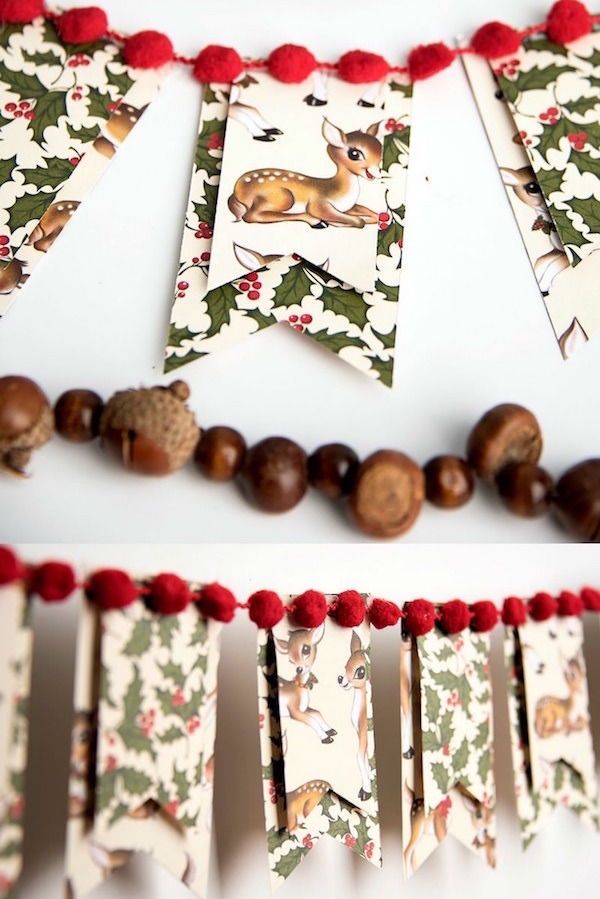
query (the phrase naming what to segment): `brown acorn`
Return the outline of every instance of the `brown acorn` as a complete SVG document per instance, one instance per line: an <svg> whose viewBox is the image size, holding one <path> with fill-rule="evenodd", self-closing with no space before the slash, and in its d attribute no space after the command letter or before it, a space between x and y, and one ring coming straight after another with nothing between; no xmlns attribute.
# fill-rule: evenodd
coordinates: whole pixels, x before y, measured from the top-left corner
<svg viewBox="0 0 600 899"><path fill-rule="evenodd" d="M115 393L106 404L100 420L100 435L103 446L120 460L127 469L149 475L165 475L182 467L192 456L200 436L200 431L192 412L185 403L191 393L184 381L176 381L167 387L157 386L150 388L131 389Z"/></svg>
<svg viewBox="0 0 600 899"><path fill-rule="evenodd" d="M0 470L24 476L32 451L46 443L52 435L54 426L53 413L47 398L38 385L27 377L10 375L0 378Z"/></svg>

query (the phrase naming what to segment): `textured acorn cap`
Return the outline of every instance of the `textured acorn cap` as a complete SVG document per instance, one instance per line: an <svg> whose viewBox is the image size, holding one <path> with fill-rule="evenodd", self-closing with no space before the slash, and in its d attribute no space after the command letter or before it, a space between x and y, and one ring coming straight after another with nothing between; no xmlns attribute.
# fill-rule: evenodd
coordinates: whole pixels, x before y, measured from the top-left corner
<svg viewBox="0 0 600 899"><path fill-rule="evenodd" d="M28 378L13 375L0 378L0 470L18 475L24 475L32 452L47 442L53 434L54 426L54 416L46 396L36 383Z"/></svg>

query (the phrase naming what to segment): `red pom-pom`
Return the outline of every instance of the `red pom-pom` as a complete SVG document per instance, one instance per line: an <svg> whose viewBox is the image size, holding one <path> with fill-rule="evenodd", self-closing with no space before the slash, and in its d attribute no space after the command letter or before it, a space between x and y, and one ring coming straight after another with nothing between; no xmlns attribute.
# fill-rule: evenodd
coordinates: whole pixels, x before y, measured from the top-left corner
<svg viewBox="0 0 600 899"><path fill-rule="evenodd" d="M483 25L476 31L471 40L471 49L477 54L489 59L497 58L509 54L514 54L521 46L521 36L517 30L507 24L497 21L493 21Z"/></svg>
<svg viewBox="0 0 600 899"><path fill-rule="evenodd" d="M430 77L446 68L452 63L456 56L456 52L442 42L417 46L410 53L408 57L408 67L410 76L413 81L422 80Z"/></svg>
<svg viewBox="0 0 600 899"><path fill-rule="evenodd" d="M500 616L500 612L494 603L489 600L482 600L474 602L470 605L470 609L472 616L471 623L471 627L473 631L481 633L491 631L498 623Z"/></svg>
<svg viewBox="0 0 600 899"><path fill-rule="evenodd" d="M512 596L505 599L502 610L502 622L509 627L518 627L524 625L527 620L527 608L524 602L520 598Z"/></svg>
<svg viewBox="0 0 600 899"><path fill-rule="evenodd" d="M248 603L248 612L250 620L260 628L267 629L273 628L283 617L285 613L285 607L280 597L276 592L268 590L259 590L250 596Z"/></svg>
<svg viewBox="0 0 600 899"><path fill-rule="evenodd" d="M123 57L127 65L135 68L144 69L158 68L173 60L174 52L173 44L166 34L153 30L145 30L132 35L125 40L123 47Z"/></svg>
<svg viewBox="0 0 600 899"><path fill-rule="evenodd" d="M244 70L243 61L235 49L217 45L209 45L199 53L194 64L193 74L201 83L231 83Z"/></svg>
<svg viewBox="0 0 600 899"><path fill-rule="evenodd" d="M394 602L376 598L371 603L369 607L369 620L371 625L377 629L381 629L396 625L402 616L401 610Z"/></svg>
<svg viewBox="0 0 600 899"><path fill-rule="evenodd" d="M440 626L446 634L455 634L469 627L471 620L471 612L467 604L458 599L447 602L440 606L439 613Z"/></svg>
<svg viewBox="0 0 600 899"><path fill-rule="evenodd" d="M334 616L338 624L343 627L354 627L358 626L363 622L366 610L364 598L358 591L352 590L347 590L339 594L335 603L335 607Z"/></svg>
<svg viewBox="0 0 600 899"><path fill-rule="evenodd" d="M534 621L541 622L547 620L557 613L557 601L553 596L545 592L539 592L532 597L528 602L528 611L530 616Z"/></svg>
<svg viewBox="0 0 600 899"><path fill-rule="evenodd" d="M149 602L153 610L160 614L169 615L176 614L184 610L192 599L192 595L187 582L175 574L167 573L162 573L154 577L149 587L148 592Z"/></svg>
<svg viewBox="0 0 600 899"><path fill-rule="evenodd" d="M98 607L104 611L123 608L134 602L139 594L137 586L126 572L118 569L103 569L92 574L87 585L87 595Z"/></svg>
<svg viewBox="0 0 600 899"><path fill-rule="evenodd" d="M77 585L75 574L72 566L67 563L49 561L33 568L30 578L30 591L37 595L43 600L50 603L64 600L74 591Z"/></svg>
<svg viewBox="0 0 600 899"><path fill-rule="evenodd" d="M557 44L565 44L576 40L590 33L593 27L593 20L585 5L577 0L559 0L551 8L546 21L546 32L549 39Z"/></svg>
<svg viewBox="0 0 600 899"><path fill-rule="evenodd" d="M232 621L235 615L237 604L235 597L231 591L225 587L217 583L205 585L200 591L197 602L201 612L205 617L211 618L224 623L228 623Z"/></svg>
<svg viewBox="0 0 600 899"><path fill-rule="evenodd" d="M44 0L0 0L0 22L7 23L22 24L31 22L36 18L43 15L44 11Z"/></svg>
<svg viewBox="0 0 600 899"><path fill-rule="evenodd" d="M298 83L303 81L313 73L317 66L317 61L312 53L305 47L292 44L285 44L273 50L267 60L267 69L273 77L284 83Z"/></svg>
<svg viewBox="0 0 600 899"><path fill-rule="evenodd" d="M557 602L557 612L559 616L581 616L584 610L584 601L579 595L569 591L564 591L560 593Z"/></svg>
<svg viewBox="0 0 600 899"><path fill-rule="evenodd" d="M415 637L421 636L429 632L434 628L436 619L436 610L434 604L427 600L423 599L418 599L408 603L404 607L404 627L407 632Z"/></svg>
<svg viewBox="0 0 600 899"><path fill-rule="evenodd" d="M381 55L359 50L346 52L339 60L337 66L337 73L341 79L350 83L366 83L380 81L390 73L390 65Z"/></svg>
<svg viewBox="0 0 600 899"><path fill-rule="evenodd" d="M13 550L6 546L0 545L0 586L12 583L22 578L25 572L23 566Z"/></svg>
<svg viewBox="0 0 600 899"><path fill-rule="evenodd" d="M293 602L293 617L302 628L313 628L322 624L326 617L328 609L326 598L323 593L313 590L308 590L296 597Z"/></svg>
<svg viewBox="0 0 600 899"><path fill-rule="evenodd" d="M600 591L589 587L584 587L581 592L581 597L583 601L585 609L592 612L600 612Z"/></svg>
<svg viewBox="0 0 600 899"><path fill-rule="evenodd" d="M71 9L61 14L56 21L56 25L61 38L65 43L74 44L82 44L96 41L103 37L109 30L108 20L105 11L98 7L85 7L76 9Z"/></svg>

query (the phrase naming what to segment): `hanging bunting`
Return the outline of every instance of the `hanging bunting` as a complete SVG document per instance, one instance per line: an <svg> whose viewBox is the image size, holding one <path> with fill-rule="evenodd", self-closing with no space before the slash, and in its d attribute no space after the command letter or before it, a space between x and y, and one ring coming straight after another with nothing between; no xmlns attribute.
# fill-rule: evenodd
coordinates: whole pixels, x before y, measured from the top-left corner
<svg viewBox="0 0 600 899"><path fill-rule="evenodd" d="M342 627L329 617L317 627L300 627L289 615L271 630L260 630L258 640L259 713L265 821L271 882L274 890L286 880L322 835L328 834L373 864L381 867L381 852L371 689L370 630L367 621L352 628Z"/></svg>
<svg viewBox="0 0 600 899"><path fill-rule="evenodd" d="M132 852L147 852L196 895L205 896L211 835L217 678L219 654L220 624L204 619L194 602L175 615L158 615L139 600L126 607L100 613L89 604L82 611L79 631L69 804L67 871L68 896L82 897L127 862Z"/></svg>
<svg viewBox="0 0 600 899"><path fill-rule="evenodd" d="M527 847L544 826L557 804L569 808L583 820L597 829L600 825L595 760L591 735L586 668L583 653L583 630L581 620L575 616L553 617L541 621L525 621L517 627L505 627L504 647L508 684L508 699L515 792L523 846Z"/></svg>
<svg viewBox="0 0 600 899"><path fill-rule="evenodd" d="M397 72L375 83L353 84L321 69L299 84L282 83L263 71L247 71L230 85L206 85L165 362L167 372L278 322L285 322L377 380L391 386L404 215L404 198L408 160L412 88L407 76Z"/></svg>
<svg viewBox="0 0 600 899"><path fill-rule="evenodd" d="M496 863L495 838L495 785L493 767L493 716L489 662L490 644L488 635L464 630L448 636L435 628L417 638L404 634L401 646L402 777L403 854L405 875L409 877L421 866L448 834L452 834L465 846L479 855L493 868Z"/></svg>
<svg viewBox="0 0 600 899"><path fill-rule="evenodd" d="M600 101L600 30L596 30L566 46L552 42L544 33L527 37L512 54L489 61L468 53L462 57L499 169L564 358L568 358L600 330L596 288L600 274L600 221L597 210L600 199L600 130L598 120Z"/></svg>
<svg viewBox="0 0 600 899"><path fill-rule="evenodd" d="M80 44L69 44L60 38L56 25L48 19L38 18L28 24L1 24L0 30L0 315L7 311L15 295L50 248L155 96L164 71L135 69L125 64L119 46L111 37Z"/></svg>
<svg viewBox="0 0 600 899"><path fill-rule="evenodd" d="M27 762L28 720L28 709L33 639L30 622L30 607L24 582L18 581L0 586L0 606L2 610L2 626L0 630L0 899L8 899L12 894L22 868L23 822L25 795L25 777Z"/></svg>

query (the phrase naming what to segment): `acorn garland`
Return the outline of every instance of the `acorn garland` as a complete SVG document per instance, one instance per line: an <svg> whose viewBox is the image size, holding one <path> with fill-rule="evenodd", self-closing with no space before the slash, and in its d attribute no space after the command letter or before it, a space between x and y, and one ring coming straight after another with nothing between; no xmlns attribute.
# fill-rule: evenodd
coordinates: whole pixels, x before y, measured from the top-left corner
<svg viewBox="0 0 600 899"><path fill-rule="evenodd" d="M318 447L310 456L294 441L281 436L267 437L249 448L238 430L220 425L201 431L187 403L191 391L180 379L168 385L118 391L105 404L94 390L70 389L60 396L53 410L41 388L26 376L10 375L0 378L0 471L23 475L31 453L50 439L54 431L70 442L81 443L100 438L101 447L127 469L145 475L168 475L191 461L209 479L222 482L237 480L248 501L259 510L276 514L293 509L311 486L335 502L346 505L351 519L362 532L378 538L392 538L407 532L417 520L425 499L440 509L459 509L472 498L476 478L495 491L509 512L530 519L552 511L565 530L580 541L600 542L600 458L587 459L569 468L557 481L539 464L543 443L540 425L534 415L519 404L502 403L484 414L468 436L465 458L455 455L438 455L422 467L401 451L380 448L361 462L351 447L335 442Z"/></svg>

